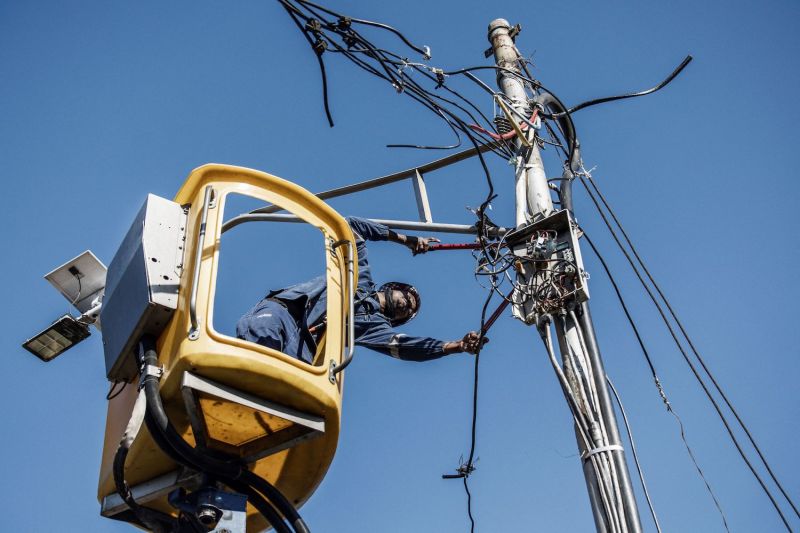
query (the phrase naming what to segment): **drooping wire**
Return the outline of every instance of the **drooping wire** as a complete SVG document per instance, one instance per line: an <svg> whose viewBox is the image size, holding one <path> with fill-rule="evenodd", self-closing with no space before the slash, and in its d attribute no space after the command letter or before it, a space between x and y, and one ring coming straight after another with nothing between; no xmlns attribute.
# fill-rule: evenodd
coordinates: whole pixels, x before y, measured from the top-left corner
<svg viewBox="0 0 800 533"><path fill-rule="evenodd" d="M393 27L383 23L375 22L357 18L347 17L307 0L296 0L305 5L312 6L332 16L346 19L353 23L377 27L389 31L397 36L410 48L418 52L426 59L430 59L430 50L426 47L421 48L412 43L398 30Z"/></svg>
<svg viewBox="0 0 800 533"><path fill-rule="evenodd" d="M621 293L620 289L605 260L588 235L585 231L583 237L587 242L600 262L614 290L629 324L635 336L651 372L652 377L659 394L667 410L675 419L678 424L682 441L695 468L703 482L717 509L723 522L725 529L729 532L727 518L710 484L698 462L694 453L688 442L682 420L674 409L666 394L648 350L645 345L638 328ZM621 406L621 402L617 400L624 418L625 414ZM635 448L632 442L632 449L635 457ZM657 518L653 517L658 528ZM647 488L643 489L647 496ZM609 383L613 390L613 384Z"/></svg>
<svg viewBox="0 0 800 533"><path fill-rule="evenodd" d="M720 406L700 374L696 366L691 360L675 331L660 303L645 280L628 252L622 244L615 230L608 220L605 213L584 179L585 172L581 174L581 181L588 195L615 241L625 257L656 308L663 322L667 328L675 344L707 398L711 403L727 432L738 453L755 478L787 529L791 531L788 521L772 493L749 459L744 451Z"/></svg>
<svg viewBox="0 0 800 533"><path fill-rule="evenodd" d="M638 328L631 315L620 289L605 260L585 231L584 237L601 264L614 290L629 324L636 337L646 361L649 367L658 392L667 410L675 419L678 425L681 438L685 448L695 468L703 482L719 513L726 531L730 531L728 525L727 518L718 499L698 462L692 448L688 442L683 422L669 400L657 374L651 357L643 341Z"/></svg>
<svg viewBox="0 0 800 533"><path fill-rule="evenodd" d="M375 46L352 27L353 23L366 23L371 26L399 33L391 27L378 23L351 18L309 2L299 2L300 7L289 0L279 0L301 30L309 43L319 55L326 50L344 54L356 65L372 74L389 82L398 92L404 92L435 113L446 122L451 129L455 126L460 132L465 132L466 122L453 110L445 109L442 104L454 107L456 111L472 116L465 108L454 102L423 88L404 73L402 67L409 63L404 60L398 60L399 54L384 51ZM444 85L442 71L438 69L430 69L436 72L435 78L426 72L423 74L430 80L435 80L436 88L442 88L454 95L474 109L479 109L457 92ZM498 143L491 148L504 156L509 156L507 147ZM446 147L422 145L404 145L415 148L438 149ZM427 52L427 50L410 44L409 39L401 38L417 52ZM355 54L360 54L375 62L375 67L358 58ZM339 18L337 22L324 19L325 13ZM337 43L333 35L343 40L344 46ZM483 138L480 143L485 143L491 139ZM487 121L488 128L494 127Z"/></svg>
<svg viewBox="0 0 800 533"><path fill-rule="evenodd" d="M110 401L120 395L128 384L127 382L123 381L114 381L111 385L109 390L105 398Z"/></svg>
<svg viewBox="0 0 800 533"><path fill-rule="evenodd" d="M327 79L324 62L322 58L322 50L318 51L318 46L311 38L298 18L295 8L288 2L284 0L278 0L285 9L306 39L311 47L315 52L320 70L322 82L323 96L323 105L330 128L334 126L329 104L328 94Z"/></svg>
<svg viewBox="0 0 800 533"><path fill-rule="evenodd" d="M593 99L579 104L570 108L564 112L553 114L554 118L573 113L582 109L592 106L608 102L632 98L648 95L658 91L667 85L680 74L683 69L694 59L691 55L687 55L679 66L666 78L660 83L654 87L643 91L621 95Z"/></svg>
<svg viewBox="0 0 800 533"><path fill-rule="evenodd" d="M800 517L797 507L775 475L770 465L749 429L709 369L704 359L700 354L691 338L662 290L651 274L615 213L600 190L595 181L590 175L586 175L586 179L609 213L624 239L646 276L657 292L682 334L693 353L725 403L743 430L754 449L764 465L771 478L798 517Z"/></svg>

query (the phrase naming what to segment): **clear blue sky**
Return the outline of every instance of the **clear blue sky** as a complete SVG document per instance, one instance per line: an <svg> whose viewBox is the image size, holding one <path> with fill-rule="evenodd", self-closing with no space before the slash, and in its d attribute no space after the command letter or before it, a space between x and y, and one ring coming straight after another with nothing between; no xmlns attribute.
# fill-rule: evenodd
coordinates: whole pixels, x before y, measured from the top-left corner
<svg viewBox="0 0 800 533"><path fill-rule="evenodd" d="M95 495L105 417L106 385L99 334L46 366L22 350L19 343L68 309L65 302L40 276L89 247L107 264L147 192L171 198L192 168L211 161L261 169L319 191L430 161L441 154L384 148L388 142L450 143L451 133L429 113L339 58L326 57L335 128L326 127L316 60L277 2L43 2L0 2L0 159L7 198L1 213L7 234L2 346L4 362L0 500L6 503L3 521L22 531L130 531L131 527L100 518ZM517 46L535 59L537 77L570 105L589 98L646 88L660 80L691 52L696 61L666 90L646 98L587 109L574 116L584 157L700 348L795 500L800 499L800 460L794 448L800 416L796 379L800 366L796 323L798 240L795 213L800 197L796 166L800 37L797 2L542 3L401 1L326 4L351 15L391 23L433 50L433 64L447 69L485 63L486 25L499 16L524 25ZM468 450L472 375L472 357L463 354L424 364L404 363L361 349L347 376L341 445L326 479L302 511L314 532L469 531L462 484L440 480ZM482 359L477 472L470 478L478 531L591 531L593 526L568 412L536 332L505 316L494 328ZM607 369L624 398L656 508L665 531L723 531L719 516L688 458L672 418L665 412L602 269L586 250L595 319ZM686 424L689 439L735 531L781 531L780 522L729 443L719 423L585 197L577 193L576 214L606 255L643 331L669 397ZM412 258L400 247L381 243L370 248L376 278L413 280L423 293L424 310L406 331L454 339L477 327L484 293L474 280L472 256L458 252ZM486 185L476 162L468 162L428 178L435 220L471 224L466 207L480 204ZM303 258L301 251L286 249L281 263L263 247L250 251L241 244L230 248L254 275L234 287L219 320L231 322L269 287L285 283L293 273L275 267ZM416 214L409 184L332 202L344 214L410 219ZM503 161L492 162L498 197L491 217L504 225L512 222L512 172Z"/></svg>

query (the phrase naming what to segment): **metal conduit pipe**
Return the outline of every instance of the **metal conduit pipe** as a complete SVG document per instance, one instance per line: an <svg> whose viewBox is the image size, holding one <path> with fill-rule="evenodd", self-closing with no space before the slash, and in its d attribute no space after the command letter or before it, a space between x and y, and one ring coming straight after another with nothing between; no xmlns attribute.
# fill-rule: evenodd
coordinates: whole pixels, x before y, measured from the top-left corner
<svg viewBox="0 0 800 533"><path fill-rule="evenodd" d="M619 433L615 414L610 400L610 396L606 382L606 374L597 343L588 303L584 302L580 307L580 313L576 313L578 317L579 325L582 329L590 362L593 368L596 380L596 389L600 402L602 414L605 420L610 444L621 446L621 439ZM616 457L616 467L619 478L623 501L625 502L626 516L630 530L634 533L641 533L641 527L636 499L627 473L628 467L625 455L622 450L615 450L611 452Z"/></svg>
<svg viewBox="0 0 800 533"><path fill-rule="evenodd" d="M236 461L224 461L200 453L183 440L174 428L168 418L161 399L157 374L147 372L149 367L156 367L158 359L153 338L145 336L140 343L140 353L145 366L143 371L145 375L143 382L147 400L147 416L150 420L148 428L160 434L161 438L157 440L164 451L179 463L198 471L211 473L223 480L239 481L260 491L291 523L296 533L309 533L308 528L302 518L294 507L272 484L248 470ZM273 524L279 532L279 525ZM287 528L285 533L292 533ZM173 453L166 451L171 448Z"/></svg>

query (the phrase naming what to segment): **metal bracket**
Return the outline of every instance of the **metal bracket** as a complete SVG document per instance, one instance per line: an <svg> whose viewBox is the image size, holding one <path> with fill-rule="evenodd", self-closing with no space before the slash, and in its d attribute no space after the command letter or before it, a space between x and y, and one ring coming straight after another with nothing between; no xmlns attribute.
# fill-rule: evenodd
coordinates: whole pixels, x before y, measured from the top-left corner
<svg viewBox="0 0 800 533"><path fill-rule="evenodd" d="M423 176L417 169L415 175L412 179L419 215L420 222L431 223L432 221L432 216L425 183Z"/></svg>
<svg viewBox="0 0 800 533"><path fill-rule="evenodd" d="M194 436L199 446L237 454L249 463L294 446L299 443L325 433L325 422L324 418L299 411L252 395L188 372L183 372L181 391ZM240 443L220 441L210 434L200 400L201 395L212 397L220 401L234 404L292 423L276 431L266 430L264 434Z"/></svg>
<svg viewBox="0 0 800 533"><path fill-rule="evenodd" d="M336 373L335 369L336 369L338 365L337 364L334 360L331 360L330 363L328 374L329 381L333 384L337 383L336 382Z"/></svg>
<svg viewBox="0 0 800 533"><path fill-rule="evenodd" d="M160 380L164 372L164 366L148 365L143 366L140 373L140 378L138 388L140 391L144 386L144 381L146 377L153 376Z"/></svg>
<svg viewBox="0 0 800 533"><path fill-rule="evenodd" d="M177 470L130 487L131 493L138 503L145 504L164 496L179 486L193 488L199 485L203 475L199 473ZM118 493L114 492L102 498L100 515L107 517L113 516L129 508Z"/></svg>

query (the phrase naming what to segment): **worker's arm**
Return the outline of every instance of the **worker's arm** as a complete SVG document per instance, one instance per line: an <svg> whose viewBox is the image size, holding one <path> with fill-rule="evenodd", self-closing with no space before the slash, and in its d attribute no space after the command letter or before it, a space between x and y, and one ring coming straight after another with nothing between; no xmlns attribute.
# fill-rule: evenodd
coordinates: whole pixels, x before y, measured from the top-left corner
<svg viewBox="0 0 800 533"><path fill-rule="evenodd" d="M473 354L477 353L479 345L485 344L490 341L488 337L481 338L478 332L472 331L464 336L461 340L448 342L444 343L443 349L446 355L456 353L467 352Z"/></svg>
<svg viewBox="0 0 800 533"><path fill-rule="evenodd" d="M397 331L387 322L371 323L371 324L356 336L356 344L402 360L415 361L421 362L439 358L445 355L463 352L475 353L477 349L478 334L470 331L462 340L447 342L428 337L417 337L404 334ZM489 341L485 337L483 343Z"/></svg>
<svg viewBox="0 0 800 533"><path fill-rule="evenodd" d="M427 252L431 242L441 242L436 237L422 237L410 236L390 230L387 226L370 220L357 217L347 217L347 221L355 234L357 240L376 241L390 241L402 244L410 249L414 255Z"/></svg>

